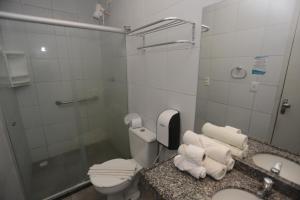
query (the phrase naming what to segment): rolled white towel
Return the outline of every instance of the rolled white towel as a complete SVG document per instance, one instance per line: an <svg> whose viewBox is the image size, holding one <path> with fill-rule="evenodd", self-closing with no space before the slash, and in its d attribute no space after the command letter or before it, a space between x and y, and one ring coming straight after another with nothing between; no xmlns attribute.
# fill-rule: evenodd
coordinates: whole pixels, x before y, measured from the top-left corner
<svg viewBox="0 0 300 200"><path fill-rule="evenodd" d="M201 178L205 178L206 176L206 169L204 167L197 165L196 164L189 161L185 159L185 157L181 155L178 155L174 157L174 164L179 170L188 172L190 174L194 177L198 179Z"/></svg>
<svg viewBox="0 0 300 200"><path fill-rule="evenodd" d="M196 146L200 146L202 145L199 140L199 134L196 134L195 132L188 130L184 133L183 138L183 143L186 144L191 144Z"/></svg>
<svg viewBox="0 0 300 200"><path fill-rule="evenodd" d="M224 165L216 161L215 161L209 157L207 157L203 163L204 168L205 166L206 172L206 173L216 180L221 180L226 174L227 170L227 166Z"/></svg>
<svg viewBox="0 0 300 200"><path fill-rule="evenodd" d="M218 140L215 140L213 139L215 142L223 145L229 148L231 152L231 154L239 158L243 158L247 157L248 153L248 145L245 146L244 149L240 149L231 145L225 143Z"/></svg>
<svg viewBox="0 0 300 200"><path fill-rule="evenodd" d="M235 160L231 158L227 164L226 167L227 165L227 171L231 171L233 168L235 164Z"/></svg>
<svg viewBox="0 0 300 200"><path fill-rule="evenodd" d="M246 145L246 147L242 150L233 146L229 145L227 146L230 148L232 155L233 155L239 158L243 158L247 157L248 153L248 145Z"/></svg>
<svg viewBox="0 0 300 200"><path fill-rule="evenodd" d="M207 156L218 162L227 166L231 158L231 152L229 148L224 145L221 144L216 142L215 140L205 136L205 135L200 134L198 137L202 145L201 147L205 149Z"/></svg>
<svg viewBox="0 0 300 200"><path fill-rule="evenodd" d="M202 130L203 134L211 138L213 138L236 147L240 149L244 149L247 144L248 140L248 138L246 135L242 134L238 134L226 128L214 125L210 123L205 123L202 128Z"/></svg>
<svg viewBox="0 0 300 200"><path fill-rule="evenodd" d="M225 126L225 128L229 130L238 134L242 134L242 133L241 129L238 129L234 127L230 126Z"/></svg>
<svg viewBox="0 0 300 200"><path fill-rule="evenodd" d="M178 153L183 156L188 160L193 162L198 165L201 165L206 156L205 154L205 150L202 148L201 147L190 144L181 144L178 149Z"/></svg>

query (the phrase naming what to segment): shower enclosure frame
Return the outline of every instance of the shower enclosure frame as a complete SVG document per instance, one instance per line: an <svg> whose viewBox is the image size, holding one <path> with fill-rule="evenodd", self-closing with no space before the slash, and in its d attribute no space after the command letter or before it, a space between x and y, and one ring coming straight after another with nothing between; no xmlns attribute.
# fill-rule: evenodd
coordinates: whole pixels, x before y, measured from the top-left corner
<svg viewBox="0 0 300 200"><path fill-rule="evenodd" d="M82 23L73 21L61 20L49 18L33 16L31 15L25 15L16 13L0 11L0 19L9 20L39 24L52 25L56 26L74 28L90 30L101 31L105 32L118 33L126 35L126 30L121 28L107 26L90 24L86 23ZM86 180L79 183L64 190L52 195L48 197L44 198L44 200L50 200L66 196L71 193L85 187L90 184L90 180ZM18 177L23 186L23 181L18 171ZM17 170L19 168L17 162L14 155L14 160L17 166ZM24 188L22 188L22 189L25 194ZM11 144L10 143L10 147L13 148ZM12 148L12 152L14 152Z"/></svg>

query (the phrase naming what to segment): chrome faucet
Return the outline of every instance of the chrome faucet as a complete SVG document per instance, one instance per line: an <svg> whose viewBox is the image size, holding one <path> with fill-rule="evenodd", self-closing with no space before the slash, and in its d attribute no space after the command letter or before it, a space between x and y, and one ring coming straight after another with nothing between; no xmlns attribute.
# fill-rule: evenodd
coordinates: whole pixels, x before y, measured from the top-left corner
<svg viewBox="0 0 300 200"><path fill-rule="evenodd" d="M265 176L263 185L262 190L258 191L257 194L259 197L264 198L271 192L273 184L273 180L267 177L266 178Z"/></svg>
<svg viewBox="0 0 300 200"><path fill-rule="evenodd" d="M279 162L275 163L275 165L271 168L271 172L277 174L277 175L280 174L281 169L282 167L282 163L280 162Z"/></svg>

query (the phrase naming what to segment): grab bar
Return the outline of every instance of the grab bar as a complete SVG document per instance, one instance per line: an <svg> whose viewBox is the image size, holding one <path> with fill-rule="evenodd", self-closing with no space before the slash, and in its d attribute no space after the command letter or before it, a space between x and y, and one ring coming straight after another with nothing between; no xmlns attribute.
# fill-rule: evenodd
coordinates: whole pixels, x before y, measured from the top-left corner
<svg viewBox="0 0 300 200"><path fill-rule="evenodd" d="M58 106L62 105L71 104L76 102L80 102L81 103L89 101L96 100L98 99L98 96L95 96L87 98L76 100L78 101L55 101L55 104Z"/></svg>

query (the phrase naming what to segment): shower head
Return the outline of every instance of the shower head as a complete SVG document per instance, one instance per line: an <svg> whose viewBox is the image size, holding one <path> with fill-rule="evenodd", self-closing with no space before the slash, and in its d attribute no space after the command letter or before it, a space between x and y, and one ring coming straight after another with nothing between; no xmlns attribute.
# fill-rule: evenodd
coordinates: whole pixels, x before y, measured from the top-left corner
<svg viewBox="0 0 300 200"><path fill-rule="evenodd" d="M105 10L100 3L97 3L96 6L95 10L93 14L93 18L94 18L98 20L100 20L100 18L104 16L104 14Z"/></svg>

